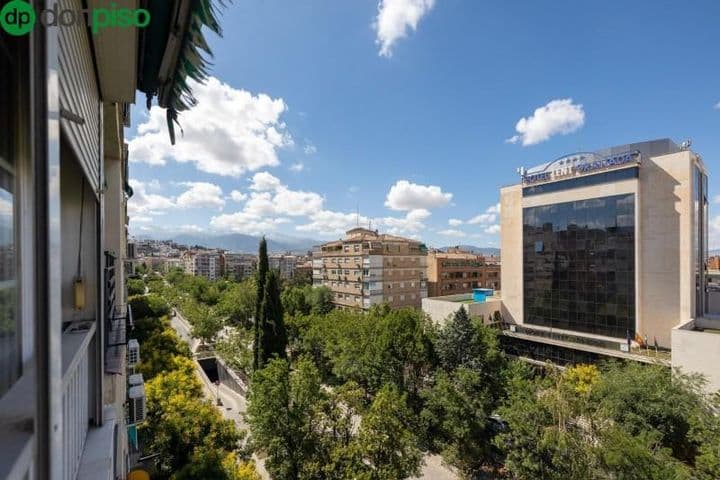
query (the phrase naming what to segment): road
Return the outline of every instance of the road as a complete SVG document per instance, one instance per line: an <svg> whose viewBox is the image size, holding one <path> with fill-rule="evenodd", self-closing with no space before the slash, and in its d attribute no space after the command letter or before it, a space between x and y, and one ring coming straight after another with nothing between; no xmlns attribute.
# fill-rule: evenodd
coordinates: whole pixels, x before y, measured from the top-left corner
<svg viewBox="0 0 720 480"><path fill-rule="evenodd" d="M239 430L249 433L249 427L246 422L244 416L247 407L245 397L239 394L225 385L221 384L219 386L211 385L198 363L196 361L196 367L201 378L206 396L216 402L218 393L223 405L218 407L224 418L232 420ZM429 454L424 456L424 463L420 476L412 479L423 480L457 480L459 476L442 463L442 456ZM192 352L196 351L199 341L191 336L191 327L178 311L175 316L171 318L171 324L182 340L189 344ZM265 461L253 453L253 459L256 465L256 469L263 480L272 480L265 468Z"/></svg>

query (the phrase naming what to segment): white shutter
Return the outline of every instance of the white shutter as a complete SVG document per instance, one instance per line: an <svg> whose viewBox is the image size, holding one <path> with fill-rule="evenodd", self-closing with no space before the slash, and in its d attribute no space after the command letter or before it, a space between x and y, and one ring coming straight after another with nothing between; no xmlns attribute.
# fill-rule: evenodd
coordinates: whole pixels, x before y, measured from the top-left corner
<svg viewBox="0 0 720 480"><path fill-rule="evenodd" d="M102 153L100 144L101 122L101 105L87 28L84 22L76 22L71 26L58 27L59 46L61 127L71 146L92 187L93 192L98 192L100 183L100 158ZM59 10L69 9L77 12L83 9L80 0L58 0Z"/></svg>

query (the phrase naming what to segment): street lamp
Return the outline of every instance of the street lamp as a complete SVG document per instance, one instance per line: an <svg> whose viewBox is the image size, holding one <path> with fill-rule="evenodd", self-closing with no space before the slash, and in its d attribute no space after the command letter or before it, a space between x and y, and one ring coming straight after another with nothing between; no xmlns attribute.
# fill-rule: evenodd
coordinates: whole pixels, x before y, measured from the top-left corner
<svg viewBox="0 0 720 480"><path fill-rule="evenodd" d="M221 399L219 395L219 390L220 382L221 381L217 380L214 382L216 386L216 405L218 406L222 406L223 404Z"/></svg>

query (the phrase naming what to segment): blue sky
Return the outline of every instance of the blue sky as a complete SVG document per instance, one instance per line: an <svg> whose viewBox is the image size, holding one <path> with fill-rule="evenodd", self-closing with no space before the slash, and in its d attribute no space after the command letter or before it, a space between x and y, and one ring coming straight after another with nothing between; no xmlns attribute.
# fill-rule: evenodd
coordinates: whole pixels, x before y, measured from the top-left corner
<svg viewBox="0 0 720 480"><path fill-rule="evenodd" d="M180 231L259 233L329 239L355 224L358 207L361 223L403 235L418 237L434 246L464 243L491 247L499 244L497 209L499 186L517 182L516 167L535 165L570 153L656 138L690 139L710 171L714 247L720 247L720 188L712 173L720 171L720 30L720 1L645 1L619 2L468 0L242 0L223 12L224 38L209 36L214 53L211 81L195 89L200 105L179 117L185 133L174 148L168 145L162 110L145 111L141 98L133 111L134 126L127 133L131 149L131 175L136 193L130 204L131 234L163 236Z"/></svg>

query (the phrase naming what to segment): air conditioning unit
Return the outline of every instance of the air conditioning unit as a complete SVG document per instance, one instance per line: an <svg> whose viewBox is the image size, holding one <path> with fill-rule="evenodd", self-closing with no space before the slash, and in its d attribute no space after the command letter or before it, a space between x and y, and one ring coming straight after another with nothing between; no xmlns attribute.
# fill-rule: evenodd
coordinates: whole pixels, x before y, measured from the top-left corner
<svg viewBox="0 0 720 480"><path fill-rule="evenodd" d="M135 339L129 339L127 346L127 362L129 367L133 368L137 366L140 362L140 351L139 342Z"/></svg>
<svg viewBox="0 0 720 480"><path fill-rule="evenodd" d="M138 374L133 374L128 376L128 383L130 387L138 386L139 385L143 385L144 383L143 375L140 373L136 373Z"/></svg>
<svg viewBox="0 0 720 480"><path fill-rule="evenodd" d="M141 423L145 420L146 416L145 399L144 385L140 384L129 388L128 393L128 425L133 425Z"/></svg>

